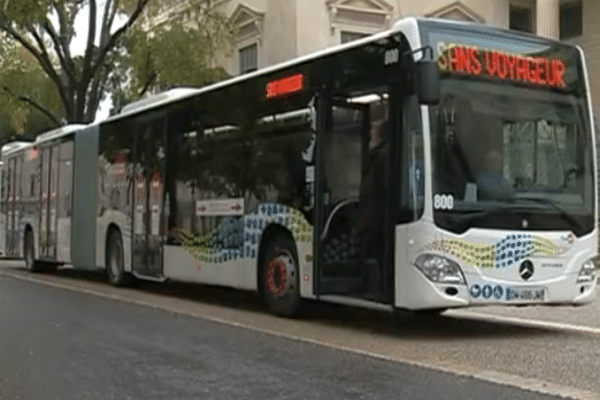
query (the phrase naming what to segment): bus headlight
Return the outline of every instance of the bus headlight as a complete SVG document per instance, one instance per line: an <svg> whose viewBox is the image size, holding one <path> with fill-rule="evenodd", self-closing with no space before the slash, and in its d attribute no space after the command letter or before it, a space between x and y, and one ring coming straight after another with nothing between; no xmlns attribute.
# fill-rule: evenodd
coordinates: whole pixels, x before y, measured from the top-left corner
<svg viewBox="0 0 600 400"><path fill-rule="evenodd" d="M436 283L459 284L465 284L466 282L462 271L457 263L445 257L431 254L424 254L419 256L415 262L416 267L430 280Z"/></svg>
<svg viewBox="0 0 600 400"><path fill-rule="evenodd" d="M590 259L583 263L578 275L576 283L586 283L593 282L596 276L596 266L597 258L595 257Z"/></svg>

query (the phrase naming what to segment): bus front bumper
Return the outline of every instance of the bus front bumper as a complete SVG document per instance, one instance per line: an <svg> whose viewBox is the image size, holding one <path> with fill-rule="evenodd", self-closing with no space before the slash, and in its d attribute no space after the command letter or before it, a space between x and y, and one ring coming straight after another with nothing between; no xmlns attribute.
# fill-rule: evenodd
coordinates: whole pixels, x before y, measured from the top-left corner
<svg viewBox="0 0 600 400"><path fill-rule="evenodd" d="M480 276L465 274L466 284L448 284L434 283L424 276L418 269L411 266L404 277L411 280L414 284L399 290L396 299L396 307L413 310L456 308L472 306L499 305L511 306L522 305L581 305L591 303L596 296L597 276L592 282L577 283L577 275L571 274L548 280L532 282L517 282L494 279L490 279Z"/></svg>

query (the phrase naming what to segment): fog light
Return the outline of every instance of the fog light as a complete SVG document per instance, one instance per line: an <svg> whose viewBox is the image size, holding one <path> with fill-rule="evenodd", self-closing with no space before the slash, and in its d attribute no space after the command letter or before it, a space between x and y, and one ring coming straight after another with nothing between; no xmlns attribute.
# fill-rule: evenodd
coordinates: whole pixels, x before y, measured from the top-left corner
<svg viewBox="0 0 600 400"><path fill-rule="evenodd" d="M454 287L450 287L446 288L445 292L447 295L454 296L458 294L458 289Z"/></svg>

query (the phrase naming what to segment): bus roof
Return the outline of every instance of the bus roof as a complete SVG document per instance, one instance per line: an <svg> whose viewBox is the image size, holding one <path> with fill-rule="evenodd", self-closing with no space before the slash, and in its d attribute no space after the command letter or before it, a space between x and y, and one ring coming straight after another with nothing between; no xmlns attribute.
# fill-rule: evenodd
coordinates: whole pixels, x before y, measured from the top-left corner
<svg viewBox="0 0 600 400"><path fill-rule="evenodd" d="M36 145L69 135L70 134L87 126L84 124L70 124L39 134L34 141L27 141L19 140L7 143L0 150L3 156L16 152L24 148Z"/></svg>
<svg viewBox="0 0 600 400"><path fill-rule="evenodd" d="M82 129L87 126L84 124L69 124L50 131L45 132L37 136L35 142L37 144L45 142L68 135L78 130Z"/></svg>
<svg viewBox="0 0 600 400"><path fill-rule="evenodd" d="M2 146L1 151L2 156L4 156L29 146L33 144L33 142L29 141L14 141L6 144Z"/></svg>
<svg viewBox="0 0 600 400"><path fill-rule="evenodd" d="M198 88L189 88L175 88L152 96L146 97L128 104L123 107L121 114L128 114L149 108L158 103L166 103L198 93Z"/></svg>
<svg viewBox="0 0 600 400"><path fill-rule="evenodd" d="M449 26L460 27L504 34L517 35L528 37L536 37L535 35L518 32L473 22L460 21L420 16L412 16L402 18L396 21L392 28L351 42L334 46L249 73L241 75L200 88L175 88L162 93L139 100L124 106L120 113L112 115L99 123L103 123L121 119L145 111L159 108L168 104L190 98L194 96L258 77L322 57L383 39L395 33L401 32L405 27L414 28L414 35L418 37L418 24L424 22ZM413 37L408 39L414 43L421 43L420 38ZM551 39L538 37L536 38L550 42L556 42ZM415 60L422 56L415 53Z"/></svg>
<svg viewBox="0 0 600 400"><path fill-rule="evenodd" d="M391 29L363 38L347 43L335 46L290 60L249 73L241 75L210 85L200 88L182 88L174 89L131 103L132 107L125 106L120 113L109 117L100 123L102 123L120 119L131 115L163 106L170 103L182 100L204 93L271 73L286 68L345 50L361 46L365 44L383 39L394 33L399 31L398 26L398 22L411 23L416 27L417 21L417 17L409 17L398 21Z"/></svg>

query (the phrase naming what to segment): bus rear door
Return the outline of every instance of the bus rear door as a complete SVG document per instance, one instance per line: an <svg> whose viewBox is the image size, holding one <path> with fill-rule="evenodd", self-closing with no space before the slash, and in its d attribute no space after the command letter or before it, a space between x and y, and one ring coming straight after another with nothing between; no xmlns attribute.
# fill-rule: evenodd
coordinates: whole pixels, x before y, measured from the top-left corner
<svg viewBox="0 0 600 400"><path fill-rule="evenodd" d="M7 212L6 237L6 252L8 257L15 257L19 255L19 225L21 209L20 205L21 183L21 178L22 164L23 160L21 155L8 159L7 178L7 190L6 194Z"/></svg>

